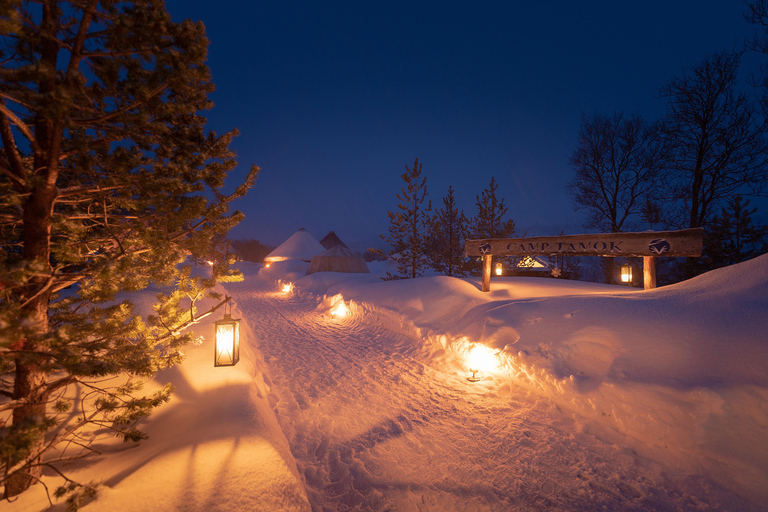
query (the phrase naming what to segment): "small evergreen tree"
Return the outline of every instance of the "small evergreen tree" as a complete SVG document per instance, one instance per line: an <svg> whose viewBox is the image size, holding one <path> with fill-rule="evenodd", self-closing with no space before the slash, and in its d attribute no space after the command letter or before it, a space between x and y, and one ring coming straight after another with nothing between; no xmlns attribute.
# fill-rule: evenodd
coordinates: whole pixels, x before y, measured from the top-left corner
<svg viewBox="0 0 768 512"><path fill-rule="evenodd" d="M219 136L205 130L205 118L198 113L213 106L207 95L214 90L205 62L208 43L201 23L173 23L161 0L125 1L95 0L86 2L1 2L0 12L0 246L0 409L8 416L0 428L0 481L9 499L39 480L43 464L63 475L59 457L80 457L92 452L93 437L82 437L83 428L113 433L130 442L146 437L134 424L170 397L171 387L144 396L140 380L183 360L181 349L192 337L183 330L213 311L197 312L196 304L217 281L237 278L219 258L210 277L193 277L189 261L225 254L227 231L243 217L239 212L228 213L230 201L245 194L259 170L254 166L232 195L223 194L224 179L237 163L228 147L235 131ZM116 294L144 290L151 281L165 286L150 317L135 314L132 303ZM70 495L70 508L94 494L94 487L66 480L55 495ZM64 445L83 449L79 455L57 450ZM117 375L123 384L109 385Z"/></svg>
<svg viewBox="0 0 768 512"><path fill-rule="evenodd" d="M512 219L504 220L508 210L504 202L504 198L497 198L497 192L498 186L495 182L495 178L492 177L488 188L484 189L480 196L476 196L476 204L478 208L478 214L470 221L472 236L477 239L494 238L509 238L515 231L515 224Z"/></svg>
<svg viewBox="0 0 768 512"><path fill-rule="evenodd" d="M413 278L420 276L427 265L426 244L430 224L431 202L425 209L423 205L427 196L426 178L421 178L422 166L416 157L413 167L409 169L406 164L406 171L401 177L406 184L397 195L399 212L387 212L390 221L389 236L380 236L391 245L391 256L398 266L398 275L387 273L386 279Z"/></svg>
<svg viewBox="0 0 768 512"><path fill-rule="evenodd" d="M661 223L661 208L658 203L647 197L641 209L640 216L641 220L649 225L649 229L653 230L655 225Z"/></svg>
<svg viewBox="0 0 768 512"><path fill-rule="evenodd" d="M515 233L515 222L511 219L505 220L508 209L505 204L504 199L497 197L497 192L498 186L495 182L495 177L492 177L488 188L484 189L480 196L476 196L476 203L478 210L477 216L473 218L469 221L469 231L474 239L504 238L508 238ZM473 264L472 269L473 273L478 273L480 270L478 266ZM515 258L507 258L510 265L514 264Z"/></svg>
<svg viewBox="0 0 768 512"><path fill-rule="evenodd" d="M466 234L467 219L464 213L458 209L455 202L454 191L449 185L448 194L442 199L443 207L435 213L431 225L431 243L430 258L434 269L449 276L461 276L466 275L466 257L464 251L464 241Z"/></svg>
<svg viewBox="0 0 768 512"><path fill-rule="evenodd" d="M755 225L752 216L757 212L757 208L749 208L750 201L737 195L727 201L727 206L722 208L721 214L714 218L706 237L705 256L706 263L709 268L717 268L738 263L757 256L765 252L768 248L768 226L762 225Z"/></svg>

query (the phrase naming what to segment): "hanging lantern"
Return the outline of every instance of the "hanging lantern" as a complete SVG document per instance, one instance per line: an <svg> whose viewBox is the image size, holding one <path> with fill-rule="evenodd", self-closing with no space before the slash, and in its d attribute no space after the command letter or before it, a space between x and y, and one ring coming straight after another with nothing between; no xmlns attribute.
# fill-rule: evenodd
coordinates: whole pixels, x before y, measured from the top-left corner
<svg viewBox="0 0 768 512"><path fill-rule="evenodd" d="M215 322L215 355L214 366L234 366L239 360L239 350L240 346L239 331L239 319L231 319L231 308L229 313L225 313L223 319Z"/></svg>
<svg viewBox="0 0 768 512"><path fill-rule="evenodd" d="M497 276L501 276L503 272L503 265L501 262L497 262L495 266L495 273Z"/></svg>
<svg viewBox="0 0 768 512"><path fill-rule="evenodd" d="M632 280L632 266L628 263L621 266L621 279L622 283L631 284Z"/></svg>

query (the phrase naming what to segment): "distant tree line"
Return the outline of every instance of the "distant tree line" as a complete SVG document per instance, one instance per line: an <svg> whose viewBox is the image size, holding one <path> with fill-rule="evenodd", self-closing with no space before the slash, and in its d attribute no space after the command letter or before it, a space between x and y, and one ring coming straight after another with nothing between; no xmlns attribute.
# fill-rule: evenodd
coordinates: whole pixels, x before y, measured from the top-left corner
<svg viewBox="0 0 768 512"><path fill-rule="evenodd" d="M275 249L275 247L270 245L264 244L257 240L251 239L241 239L231 241L231 248L236 255L241 260L261 263L267 255Z"/></svg>
<svg viewBox="0 0 768 512"><path fill-rule="evenodd" d="M765 197L768 183L768 67L764 67L760 76L754 78L755 96L738 89L738 72L745 48L717 52L661 86L659 96L667 101L665 114L656 122L648 122L637 114L629 115L619 112L608 115L594 113L583 117L576 146L569 159L576 174L567 187L577 207L587 213L586 228L608 232L655 229L705 228L704 255L700 258L691 258L677 266L672 279L688 278L711 269L743 261L768 251L767 227L755 219L756 208L750 208L750 197ZM768 55L768 0L757 0L748 6L747 19L760 26L760 31L747 48ZM612 258L605 258L606 278L613 277Z"/></svg>

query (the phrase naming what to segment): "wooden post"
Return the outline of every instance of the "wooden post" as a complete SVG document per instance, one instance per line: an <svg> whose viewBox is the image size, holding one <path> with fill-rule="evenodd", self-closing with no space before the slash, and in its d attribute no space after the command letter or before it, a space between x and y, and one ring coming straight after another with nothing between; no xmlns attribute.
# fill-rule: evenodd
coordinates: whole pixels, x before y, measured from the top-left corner
<svg viewBox="0 0 768 512"><path fill-rule="evenodd" d="M656 288L656 256L643 256L643 267L644 285L644 289L649 289Z"/></svg>
<svg viewBox="0 0 768 512"><path fill-rule="evenodd" d="M490 284L492 261L492 255L486 253L483 257L482 283L481 292L490 292Z"/></svg>

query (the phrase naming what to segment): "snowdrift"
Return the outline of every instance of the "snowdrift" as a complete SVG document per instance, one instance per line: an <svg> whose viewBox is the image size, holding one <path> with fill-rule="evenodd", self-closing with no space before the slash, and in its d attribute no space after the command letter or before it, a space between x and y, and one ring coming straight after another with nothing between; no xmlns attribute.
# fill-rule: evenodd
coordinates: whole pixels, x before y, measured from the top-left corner
<svg viewBox="0 0 768 512"><path fill-rule="evenodd" d="M266 366L259 352L247 343L241 344L241 360L235 367L215 368L213 364L213 318L197 324L193 329L199 344L186 346L184 363L161 372L143 387L147 394L170 382L175 388L171 400L138 425L150 438L138 444L125 443L114 438L98 437L98 449L103 455L91 456L68 465L64 469L68 477L80 482L100 481L104 484L97 499L80 509L86 511L127 511L258 510L293 511L310 509L303 485L297 473L295 461L268 401L269 388ZM66 502L55 502L51 509L42 486L35 485L12 503L4 502L1 509L11 511L65 510ZM138 311L149 313L157 290L150 289L130 296ZM52 492L63 482L53 472L45 471L43 481ZM245 340L255 338L244 318L241 324ZM207 298L199 306L201 312L215 303ZM254 273L258 268L245 264L243 270L246 275ZM232 317L243 317L235 306ZM118 377L115 382L123 383L126 377ZM226 293L220 284L215 291Z"/></svg>
<svg viewBox="0 0 768 512"><path fill-rule="evenodd" d="M478 280L440 276L398 281L382 281L374 276L351 279L339 274L311 275L296 281L297 291L318 296L319 308L329 308L343 299L362 321L397 331L423 342L423 355L430 364L453 368L456 373L469 376L470 359L484 351L490 352L477 384L488 392L502 394L512 386L520 386L549 399L563 409L588 420L588 428L607 439L618 434L641 441L647 456L685 470L707 473L727 487L757 503L768 503L768 292L768 254L745 263L714 271L680 284L647 291L614 286L536 278L493 278L491 293L480 293Z"/></svg>

